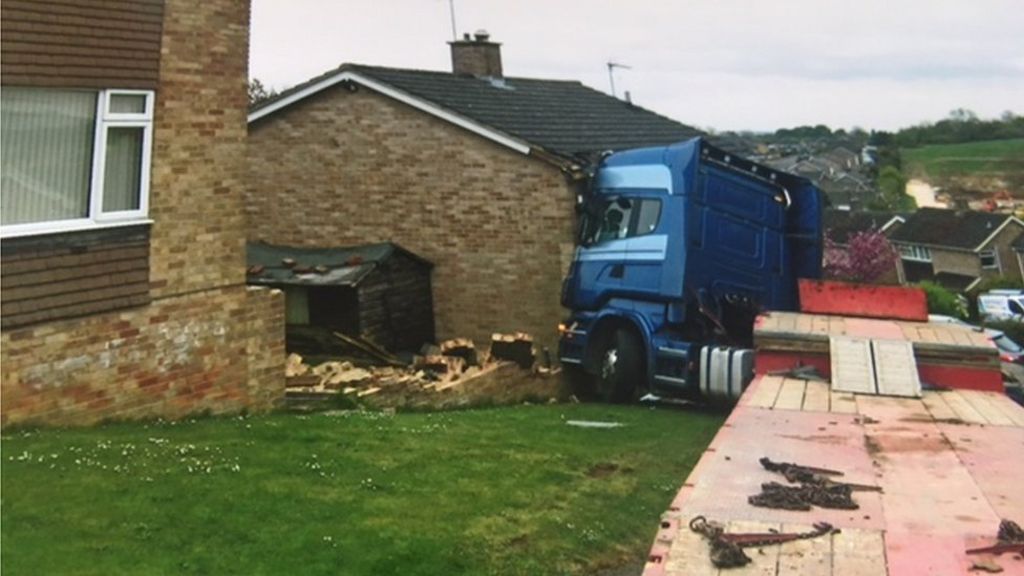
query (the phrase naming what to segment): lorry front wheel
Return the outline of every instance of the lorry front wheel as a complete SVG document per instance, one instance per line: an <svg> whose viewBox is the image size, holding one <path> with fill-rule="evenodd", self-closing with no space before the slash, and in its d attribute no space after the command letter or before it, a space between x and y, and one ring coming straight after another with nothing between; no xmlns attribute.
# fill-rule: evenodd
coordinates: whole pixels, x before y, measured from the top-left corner
<svg viewBox="0 0 1024 576"><path fill-rule="evenodd" d="M619 329L614 332L601 356L597 381L597 391L600 398L613 403L624 403L638 397L640 392L646 388L641 344L628 330Z"/></svg>

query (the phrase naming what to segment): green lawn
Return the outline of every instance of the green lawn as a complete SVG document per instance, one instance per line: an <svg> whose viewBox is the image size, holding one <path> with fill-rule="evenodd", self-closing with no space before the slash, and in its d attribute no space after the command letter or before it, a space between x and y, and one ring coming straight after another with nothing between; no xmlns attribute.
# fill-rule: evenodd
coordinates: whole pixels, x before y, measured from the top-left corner
<svg viewBox="0 0 1024 576"><path fill-rule="evenodd" d="M221 418L175 423L122 423L86 429L5 432L2 442L2 514L2 574L352 574L357 575L580 574L642 558L651 543L659 517L721 423L721 416L671 410L582 404L526 406L428 414L389 415L373 412ZM622 422L626 426L610 429L576 428L565 423L573 419Z"/></svg>
<svg viewBox="0 0 1024 576"><path fill-rule="evenodd" d="M901 148L901 153L904 173L911 177L925 177L933 182L953 176L998 176L1006 174L1024 172L1024 139L1011 139L957 144L924 146L919 148Z"/></svg>

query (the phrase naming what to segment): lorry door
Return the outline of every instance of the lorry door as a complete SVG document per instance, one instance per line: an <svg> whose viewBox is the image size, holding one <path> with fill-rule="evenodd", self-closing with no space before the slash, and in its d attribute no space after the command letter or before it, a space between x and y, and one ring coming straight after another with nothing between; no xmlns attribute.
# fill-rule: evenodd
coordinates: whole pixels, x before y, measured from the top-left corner
<svg viewBox="0 0 1024 576"><path fill-rule="evenodd" d="M607 299L617 296L621 288L625 270L625 262L630 224L633 218L633 203L627 198L617 197L603 203L599 213L594 215L595 221L590 230L585 232L589 237L577 249L575 273L581 289L579 295L579 306L586 308L601 306Z"/></svg>
<svg viewBox="0 0 1024 576"><path fill-rule="evenodd" d="M661 288L661 281L668 244L668 234L661 221L667 196L663 190L661 194L654 193L631 195L632 207L632 220L628 231L622 289L625 294L642 299L658 295Z"/></svg>

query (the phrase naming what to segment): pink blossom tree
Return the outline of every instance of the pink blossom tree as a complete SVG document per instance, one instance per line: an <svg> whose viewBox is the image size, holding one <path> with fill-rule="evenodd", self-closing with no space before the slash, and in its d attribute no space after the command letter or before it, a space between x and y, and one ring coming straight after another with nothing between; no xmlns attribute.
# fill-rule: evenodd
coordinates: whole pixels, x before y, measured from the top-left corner
<svg viewBox="0 0 1024 576"><path fill-rule="evenodd" d="M873 282L895 268L898 253L883 233L873 230L854 233L849 237L848 244L844 247L837 244L826 233L823 271L825 278L855 282L868 283Z"/></svg>

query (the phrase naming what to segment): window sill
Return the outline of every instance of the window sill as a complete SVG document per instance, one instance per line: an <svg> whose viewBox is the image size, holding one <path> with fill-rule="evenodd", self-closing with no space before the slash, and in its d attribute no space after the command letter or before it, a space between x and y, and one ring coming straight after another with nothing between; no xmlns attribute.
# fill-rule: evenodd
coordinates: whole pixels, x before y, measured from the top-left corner
<svg viewBox="0 0 1024 576"><path fill-rule="evenodd" d="M74 220L63 223L51 223L36 225L18 225L7 228L0 228L0 238L4 239L67 233L146 225L152 225L154 221L147 218L123 220L108 222L98 222L90 220Z"/></svg>

